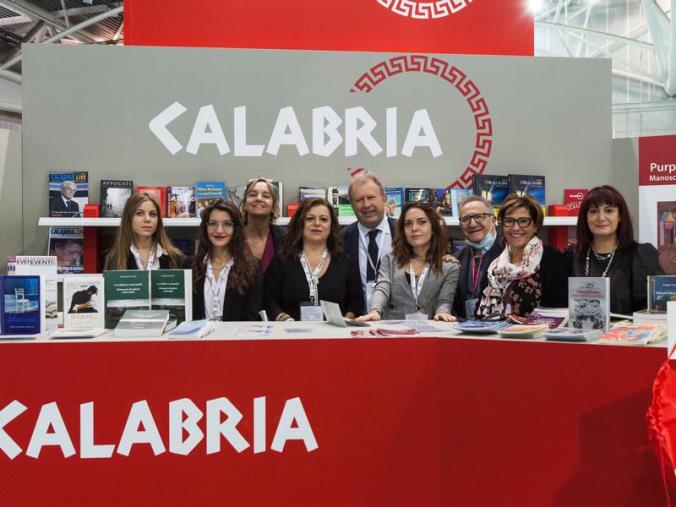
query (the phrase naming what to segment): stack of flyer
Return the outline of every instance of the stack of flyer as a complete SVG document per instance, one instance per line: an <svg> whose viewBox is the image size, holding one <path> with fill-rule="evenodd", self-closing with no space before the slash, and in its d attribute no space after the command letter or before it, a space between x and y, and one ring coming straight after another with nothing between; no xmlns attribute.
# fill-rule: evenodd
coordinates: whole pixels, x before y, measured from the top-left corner
<svg viewBox="0 0 676 507"><path fill-rule="evenodd" d="M540 337L547 331L549 330L549 325L545 323L543 324L535 324L531 325L525 324L518 324L505 327L499 330L500 336L504 338L525 339L532 339Z"/></svg>
<svg viewBox="0 0 676 507"><path fill-rule="evenodd" d="M603 335L602 330L598 329L591 329L587 330L573 327L561 327L549 330L544 333L545 339L549 341L581 342L588 342L598 340Z"/></svg>
<svg viewBox="0 0 676 507"><path fill-rule="evenodd" d="M508 326L507 321L488 321L470 320L456 324L455 327L458 331L465 333L484 334L490 334L497 333L499 330Z"/></svg>
<svg viewBox="0 0 676 507"><path fill-rule="evenodd" d="M623 324L614 326L602 336L602 341L606 342L622 344L645 345L659 341L666 338L666 327L661 324Z"/></svg>

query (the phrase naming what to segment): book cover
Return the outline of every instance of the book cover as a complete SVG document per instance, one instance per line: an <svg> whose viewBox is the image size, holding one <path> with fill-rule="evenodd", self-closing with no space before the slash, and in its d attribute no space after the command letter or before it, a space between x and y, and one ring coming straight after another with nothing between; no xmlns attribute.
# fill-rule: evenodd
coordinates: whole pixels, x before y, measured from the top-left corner
<svg viewBox="0 0 676 507"><path fill-rule="evenodd" d="M385 211L386 216L394 218L399 218L405 201L405 189L402 187L385 187L386 202Z"/></svg>
<svg viewBox="0 0 676 507"><path fill-rule="evenodd" d="M284 187L283 182L279 181L272 181L272 185L277 189L278 197L278 216L284 216L283 212L284 194Z"/></svg>
<svg viewBox="0 0 676 507"><path fill-rule="evenodd" d="M197 218L201 217L202 210L212 203L219 199L226 199L226 187L224 182L212 181L196 181L195 186L196 212Z"/></svg>
<svg viewBox="0 0 676 507"><path fill-rule="evenodd" d="M432 204L435 199L434 190L429 188L415 187L406 187L405 190L405 203L423 201Z"/></svg>
<svg viewBox="0 0 676 507"><path fill-rule="evenodd" d="M601 329L607 332L610 321L609 290L610 292L609 277L569 277L569 327L581 329Z"/></svg>
<svg viewBox="0 0 676 507"><path fill-rule="evenodd" d="M461 202L466 198L474 194L472 189L466 189L454 188L450 190L451 196L451 200L452 216L459 217L460 215L459 207Z"/></svg>
<svg viewBox="0 0 676 507"><path fill-rule="evenodd" d="M626 324L622 325L616 325L609 329L602 337L602 341L629 344L644 345L658 341L666 337L666 330L664 325L660 324Z"/></svg>
<svg viewBox="0 0 676 507"><path fill-rule="evenodd" d="M151 306L150 291L150 271L142 270L124 270L116 271L112 270L103 272L105 295L105 327L110 330L115 327L126 310L130 309L141 310L149 310Z"/></svg>
<svg viewBox="0 0 676 507"><path fill-rule="evenodd" d="M175 319L179 323L192 320L192 270L152 270L150 273L151 295L151 309L156 310L169 310L171 319Z"/></svg>
<svg viewBox="0 0 676 507"><path fill-rule="evenodd" d="M245 200L245 195L246 185L242 185L240 186L229 186L227 189L226 201L231 203L240 210Z"/></svg>
<svg viewBox="0 0 676 507"><path fill-rule="evenodd" d="M648 311L653 312L666 313L667 309L667 303L670 301L676 301L676 275L654 275L648 277Z"/></svg>
<svg viewBox="0 0 676 507"><path fill-rule="evenodd" d="M82 227L51 227L49 231L48 255L57 257L57 274L76 273L84 273L83 260L83 251L84 253L83 241L84 235Z"/></svg>
<svg viewBox="0 0 676 507"><path fill-rule="evenodd" d="M122 216L123 210L127 200L133 193L133 181L127 180L100 180L100 217L113 217L118 218Z"/></svg>
<svg viewBox="0 0 676 507"><path fill-rule="evenodd" d="M521 196L528 195L534 198L539 203L544 214L546 211L545 181L545 176L541 175L528 175L508 174L508 195L513 193Z"/></svg>
<svg viewBox="0 0 676 507"><path fill-rule="evenodd" d="M582 203L589 190L587 189L564 189L564 195L563 204L565 207L569 216L577 216Z"/></svg>
<svg viewBox="0 0 676 507"><path fill-rule="evenodd" d="M657 246L660 265L666 274L671 275L676 275L676 201L657 201Z"/></svg>
<svg viewBox="0 0 676 507"><path fill-rule="evenodd" d="M103 274L94 275L63 275L63 299L65 303L64 314L64 329L94 329L105 328L105 295Z"/></svg>
<svg viewBox="0 0 676 507"><path fill-rule="evenodd" d="M133 338L157 337L162 336L170 320L170 312L167 310L138 310L128 309L117 324L113 333L114 337Z"/></svg>
<svg viewBox="0 0 676 507"><path fill-rule="evenodd" d="M57 328L59 323L58 306L57 273L57 258L54 256L14 256L12 263L12 274L19 275L33 275L41 277L41 292L43 301L41 303L41 316L43 320L42 327L46 330L53 330Z"/></svg>
<svg viewBox="0 0 676 507"><path fill-rule="evenodd" d="M508 194L509 188L508 177L500 175L478 174L473 175L473 189L474 195L482 196L491 202L494 208L499 208Z"/></svg>
<svg viewBox="0 0 676 507"><path fill-rule="evenodd" d="M445 188L439 188L435 190L435 199L437 210L440 215L445 217L449 217L453 215L451 189Z"/></svg>
<svg viewBox="0 0 676 507"><path fill-rule="evenodd" d="M41 332L41 307L40 276L6 275L8 276L0 276L0 322L0 334L10 335L37 334Z"/></svg>
<svg viewBox="0 0 676 507"><path fill-rule="evenodd" d="M83 213L84 207L89 201L88 172L84 171L50 171L48 187L49 193L49 217L82 217Z"/></svg>
<svg viewBox="0 0 676 507"><path fill-rule="evenodd" d="M167 216L170 218L187 218L194 217L196 208L194 187L190 186L170 186L168 189L168 211Z"/></svg>
<svg viewBox="0 0 676 507"><path fill-rule="evenodd" d="M349 200L348 193L348 185L346 184L336 186L328 187L327 194L330 201L336 213L340 217L356 217Z"/></svg>
<svg viewBox="0 0 676 507"><path fill-rule="evenodd" d="M167 217L167 195L168 187L162 186L137 186L136 190L140 193L145 193L149 195L156 200L160 207L161 215L163 218Z"/></svg>
<svg viewBox="0 0 676 507"><path fill-rule="evenodd" d="M327 199L328 189L324 187L304 186L300 186L298 192L298 198L301 203L304 199L311 198L316 198Z"/></svg>

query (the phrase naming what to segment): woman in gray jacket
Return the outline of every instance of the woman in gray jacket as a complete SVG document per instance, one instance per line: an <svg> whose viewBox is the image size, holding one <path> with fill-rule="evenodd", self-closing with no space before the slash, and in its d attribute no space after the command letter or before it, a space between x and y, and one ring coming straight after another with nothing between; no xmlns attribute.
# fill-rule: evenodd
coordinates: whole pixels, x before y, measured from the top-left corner
<svg viewBox="0 0 676 507"><path fill-rule="evenodd" d="M424 202L411 202L406 205L397 224L397 230L392 253L382 259L374 292L371 301L369 313L359 318L360 321L376 321L382 319L431 319L451 322L457 320L450 314L453 303L459 271L457 264L444 260L447 250L446 231L441 219L430 205Z"/></svg>

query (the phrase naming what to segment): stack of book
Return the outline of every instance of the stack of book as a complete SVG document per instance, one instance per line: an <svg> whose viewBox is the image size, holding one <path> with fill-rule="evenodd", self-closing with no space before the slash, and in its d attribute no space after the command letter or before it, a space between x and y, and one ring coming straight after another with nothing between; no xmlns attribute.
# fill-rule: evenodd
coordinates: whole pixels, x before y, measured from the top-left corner
<svg viewBox="0 0 676 507"><path fill-rule="evenodd" d="M533 324L535 325L518 324L505 327L499 330L500 336L504 338L523 339L533 339L541 336L550 329L547 323L543 324Z"/></svg>
<svg viewBox="0 0 676 507"><path fill-rule="evenodd" d="M666 338L666 327L661 324L623 324L616 325L609 329L602 337L602 341L611 343L640 345L646 345Z"/></svg>
<svg viewBox="0 0 676 507"><path fill-rule="evenodd" d="M588 329L588 330L570 327L561 327L549 330L544 333L545 339L549 341L581 342L587 342L597 340L602 336L602 330L598 329Z"/></svg>
<svg viewBox="0 0 676 507"><path fill-rule="evenodd" d="M457 330L464 333L485 334L491 334L496 333L501 329L507 327L509 324L505 321L480 321L477 320L473 321L467 321L459 323L455 326Z"/></svg>

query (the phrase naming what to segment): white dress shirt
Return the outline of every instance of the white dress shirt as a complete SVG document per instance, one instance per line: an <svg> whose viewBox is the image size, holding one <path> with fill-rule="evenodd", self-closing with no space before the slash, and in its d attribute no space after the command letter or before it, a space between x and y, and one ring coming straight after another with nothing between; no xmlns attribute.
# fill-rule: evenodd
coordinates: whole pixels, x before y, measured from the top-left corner
<svg viewBox="0 0 676 507"><path fill-rule="evenodd" d="M160 265L159 260L160 256L165 253L159 244L158 244L152 259L152 263L147 269L150 270L156 270L160 269ZM130 250L134 257L138 268L140 270L146 269L143 265L140 254L139 250L132 243Z"/></svg>
<svg viewBox="0 0 676 507"><path fill-rule="evenodd" d="M369 232L372 230L358 223L359 239L359 266L361 277L362 286L366 289L367 276ZM381 231L376 238L376 242L378 246L378 261L386 255L392 252L392 243L393 241L387 216L375 227ZM376 264L376 278L377 276L378 267Z"/></svg>

